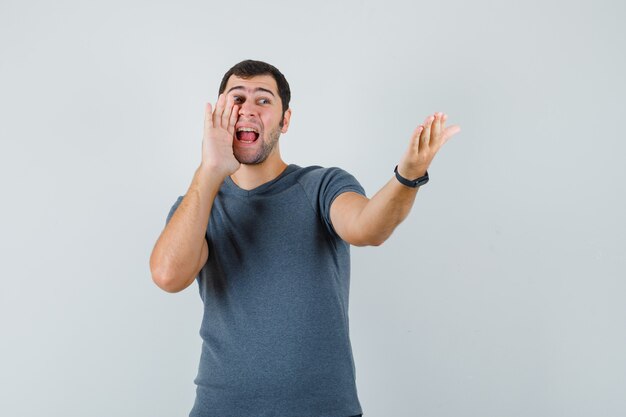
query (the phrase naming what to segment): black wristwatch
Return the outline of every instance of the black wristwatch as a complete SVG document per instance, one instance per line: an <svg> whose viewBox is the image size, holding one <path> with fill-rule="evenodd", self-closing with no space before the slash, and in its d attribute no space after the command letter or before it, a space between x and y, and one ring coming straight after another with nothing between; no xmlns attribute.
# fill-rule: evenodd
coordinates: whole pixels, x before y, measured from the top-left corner
<svg viewBox="0 0 626 417"><path fill-rule="evenodd" d="M429 181L429 176L427 170L425 174L425 175L422 176L414 180L410 180L403 177L398 173L398 166L396 165L394 172L397 179L400 183L409 187L416 188L421 186L425 184Z"/></svg>

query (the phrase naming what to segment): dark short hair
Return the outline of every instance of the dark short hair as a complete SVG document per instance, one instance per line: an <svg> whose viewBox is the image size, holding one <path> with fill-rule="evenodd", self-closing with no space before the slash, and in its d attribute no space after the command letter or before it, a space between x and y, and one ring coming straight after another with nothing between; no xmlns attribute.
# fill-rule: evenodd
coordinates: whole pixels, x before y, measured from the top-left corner
<svg viewBox="0 0 626 417"><path fill-rule="evenodd" d="M286 110L288 109L291 96L289 84L283 74L275 67L265 62L253 60L245 60L238 63L228 70L223 77L219 89L219 94L223 93L226 87L228 81L231 75L246 79L259 75L270 75L275 79L282 104L283 118ZM281 119L281 127L282 125L282 117Z"/></svg>

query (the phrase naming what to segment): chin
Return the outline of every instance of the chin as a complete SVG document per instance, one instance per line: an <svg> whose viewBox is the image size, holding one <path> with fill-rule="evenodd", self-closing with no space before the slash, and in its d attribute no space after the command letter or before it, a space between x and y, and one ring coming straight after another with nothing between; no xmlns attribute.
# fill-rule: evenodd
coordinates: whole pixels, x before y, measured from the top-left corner
<svg viewBox="0 0 626 417"><path fill-rule="evenodd" d="M244 165L257 165L263 163L267 158L267 156L263 157L262 155L251 155L247 156L239 155L235 154L235 158L236 158L238 162Z"/></svg>

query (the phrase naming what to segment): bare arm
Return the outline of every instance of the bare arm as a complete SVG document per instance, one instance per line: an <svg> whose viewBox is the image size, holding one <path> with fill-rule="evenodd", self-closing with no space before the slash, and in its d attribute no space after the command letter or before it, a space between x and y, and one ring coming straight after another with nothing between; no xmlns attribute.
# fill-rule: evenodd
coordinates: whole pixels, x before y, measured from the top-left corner
<svg viewBox="0 0 626 417"><path fill-rule="evenodd" d="M150 265L153 281L162 289L168 292L179 292L190 285L208 259L208 246L205 236L212 206L216 194L223 180L202 167L198 167L192 182L183 200L174 213L155 244L150 260Z"/></svg>
<svg viewBox="0 0 626 417"><path fill-rule="evenodd" d="M394 230L407 216L414 202L417 189L407 187L399 183L397 179L393 178L370 199L354 192L347 192L340 195L335 199L331 208L331 220L336 231L342 239L356 246L379 246L391 235Z"/></svg>
<svg viewBox="0 0 626 417"><path fill-rule="evenodd" d="M407 216L413 205L418 189L403 185L394 177L370 199L353 192L347 192L338 196L333 203L330 214L333 226L341 238L356 246L372 245L377 246L381 244L391 235L394 230ZM456 126L444 127L447 116L441 112L427 118L424 124L417 127L411 138L409 146L398 167L399 174L406 178L415 179L424 175L438 150L449 138L460 131L460 127Z"/></svg>
<svg viewBox="0 0 626 417"><path fill-rule="evenodd" d="M224 179L239 168L239 163L234 156L232 146L234 127L237 119L238 107L221 95L213 113L209 103L206 108L204 134L202 148L202 163L196 171L191 184L185 196L159 237L153 249L150 259L152 278L156 285L168 292L178 292L188 287L193 281L208 259L209 251L205 236L214 199Z"/></svg>

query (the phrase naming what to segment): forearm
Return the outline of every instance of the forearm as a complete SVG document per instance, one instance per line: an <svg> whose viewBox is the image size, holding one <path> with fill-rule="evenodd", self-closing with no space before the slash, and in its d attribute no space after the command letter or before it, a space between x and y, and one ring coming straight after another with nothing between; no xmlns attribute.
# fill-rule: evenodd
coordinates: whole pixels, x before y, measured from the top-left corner
<svg viewBox="0 0 626 417"><path fill-rule="evenodd" d="M207 249L205 245L205 236L212 206L215 197L224 178L201 166L196 171L190 186L183 200L174 213L155 244L150 260L150 266L155 283L164 289L175 291L195 277L199 269L202 258L208 257Z"/></svg>
<svg viewBox="0 0 626 417"><path fill-rule="evenodd" d="M391 178L386 185L381 188L368 202L360 213L356 221L358 229L362 231L365 241L369 242L373 245L380 245L391 235L394 230L408 215L415 200L418 188L413 188L403 185L395 178Z"/></svg>
<svg viewBox="0 0 626 417"><path fill-rule="evenodd" d="M365 206L359 213L357 224L358 230L362 230L362 235L369 244L379 245L389 237L393 231L407 216L414 202L418 189L401 184L396 178L392 178ZM403 178L421 178L426 172L435 155L443 144L453 135L460 131L460 126L452 126L445 128L446 115L439 112L426 118L424 124L417 127L412 136L408 147L402 159L398 165L398 172Z"/></svg>

